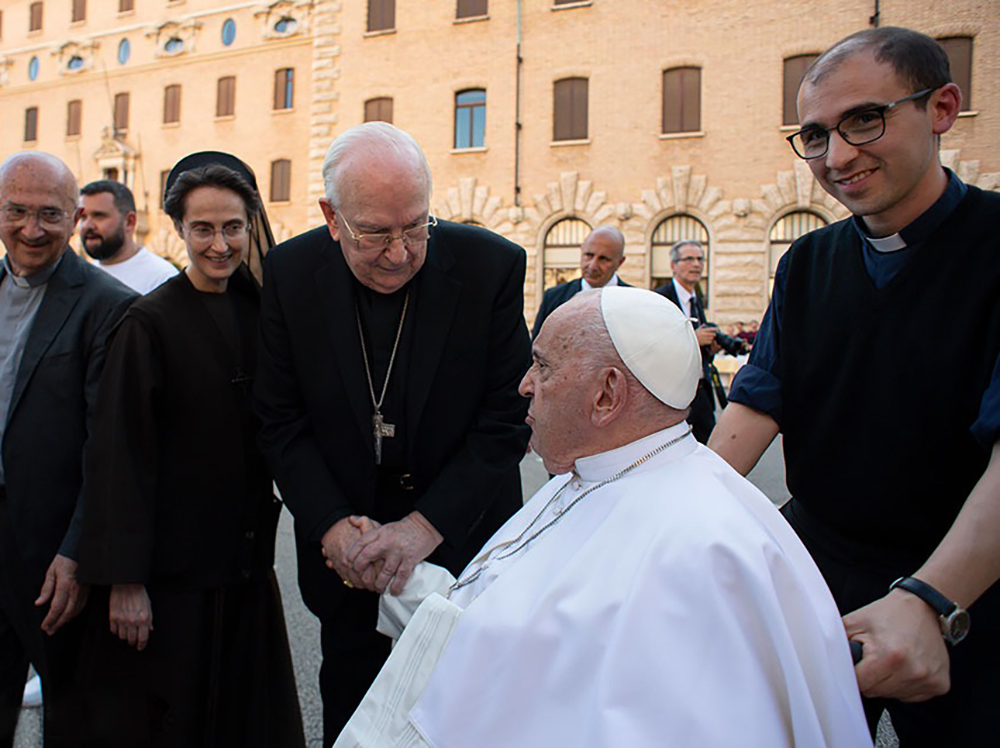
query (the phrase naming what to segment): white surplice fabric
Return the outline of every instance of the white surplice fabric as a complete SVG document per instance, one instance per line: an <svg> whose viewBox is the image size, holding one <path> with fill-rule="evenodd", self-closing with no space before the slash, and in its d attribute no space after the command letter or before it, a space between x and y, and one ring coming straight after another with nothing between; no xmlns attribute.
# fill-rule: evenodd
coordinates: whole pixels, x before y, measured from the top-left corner
<svg viewBox="0 0 1000 748"><path fill-rule="evenodd" d="M618 480L590 493L519 553L492 562L476 582L453 592L449 600L465 610L409 719L430 746L437 748L653 748L697 746L701 748L841 748L871 746L842 623L832 598L809 554L769 500L713 453L688 436ZM609 452L576 461L576 477L558 476L541 489L485 546L485 551L518 536L563 484L570 483L535 526L536 530L589 487L613 475L688 428L683 423ZM481 557L458 578L467 579Z"/></svg>

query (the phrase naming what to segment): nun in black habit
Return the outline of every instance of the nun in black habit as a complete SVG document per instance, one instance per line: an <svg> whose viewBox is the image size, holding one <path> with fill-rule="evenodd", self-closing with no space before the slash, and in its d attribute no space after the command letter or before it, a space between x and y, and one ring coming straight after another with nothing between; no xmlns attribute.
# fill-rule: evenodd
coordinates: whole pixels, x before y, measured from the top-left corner
<svg viewBox="0 0 1000 748"><path fill-rule="evenodd" d="M167 181L165 208L187 248L190 263L185 271L135 302L113 333L100 387L88 471L79 568L81 580L97 586L88 609L92 621L80 673L90 703L85 731L92 746L223 746L296 748L305 742L279 592L273 568L276 525L281 505L273 494L271 478L256 445L258 425L251 409L251 386L255 372L259 284L251 270L273 242L251 170L229 154L206 152L188 156L174 167Z"/></svg>

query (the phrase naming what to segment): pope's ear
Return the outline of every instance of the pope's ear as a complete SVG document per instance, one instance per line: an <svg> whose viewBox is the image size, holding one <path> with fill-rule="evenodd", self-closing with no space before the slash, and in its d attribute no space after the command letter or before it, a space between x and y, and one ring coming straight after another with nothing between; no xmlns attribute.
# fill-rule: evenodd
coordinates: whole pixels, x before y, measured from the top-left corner
<svg viewBox="0 0 1000 748"><path fill-rule="evenodd" d="M628 396L628 382L623 372L616 367L611 366L601 370L598 380L598 387L592 404L591 417L592 424L599 428L607 426L620 416L627 402Z"/></svg>
<svg viewBox="0 0 1000 748"><path fill-rule="evenodd" d="M324 197L319 200L319 204L332 239L339 242L340 238L340 232L339 225L336 220L336 211L327 198Z"/></svg>

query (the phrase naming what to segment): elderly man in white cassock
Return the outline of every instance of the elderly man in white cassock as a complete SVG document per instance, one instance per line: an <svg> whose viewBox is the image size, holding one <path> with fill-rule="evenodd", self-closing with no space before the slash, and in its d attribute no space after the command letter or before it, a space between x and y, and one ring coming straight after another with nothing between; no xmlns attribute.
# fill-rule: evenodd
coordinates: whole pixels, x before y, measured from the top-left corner
<svg viewBox="0 0 1000 748"><path fill-rule="evenodd" d="M405 624L400 642L335 747L433 746L437 748L660 748L680 745L704 748L871 747L843 625L833 600L808 553L768 499L692 436L685 418L702 369L698 343L690 322L665 298L643 289L610 287L581 294L551 314L533 345L533 364L519 388L531 401L532 446L555 477L499 530L457 580L424 563L399 598L383 597L381 627L387 631Z"/></svg>

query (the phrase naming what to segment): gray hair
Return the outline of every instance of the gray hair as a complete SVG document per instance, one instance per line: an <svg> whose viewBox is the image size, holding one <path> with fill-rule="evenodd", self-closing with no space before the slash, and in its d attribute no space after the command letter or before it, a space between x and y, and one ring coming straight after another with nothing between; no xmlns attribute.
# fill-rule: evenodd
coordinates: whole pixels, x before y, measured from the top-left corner
<svg viewBox="0 0 1000 748"><path fill-rule="evenodd" d="M387 152L416 159L422 167L426 175L428 191L430 195L432 183L431 171L424 152L414 138L404 131L386 122L367 122L350 128L337 137L330 146L323 162L322 171L326 199L335 208L339 208L341 203L340 182L345 168L351 161L353 156L360 151L372 152L377 151Z"/></svg>
<svg viewBox="0 0 1000 748"><path fill-rule="evenodd" d="M676 242L671 246L669 257L671 263L679 262L681 249L685 246L693 246L699 249L704 253L704 249L701 243L697 240L683 239Z"/></svg>

